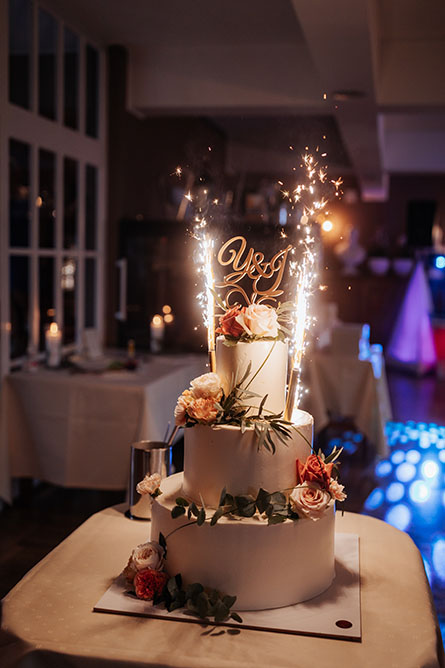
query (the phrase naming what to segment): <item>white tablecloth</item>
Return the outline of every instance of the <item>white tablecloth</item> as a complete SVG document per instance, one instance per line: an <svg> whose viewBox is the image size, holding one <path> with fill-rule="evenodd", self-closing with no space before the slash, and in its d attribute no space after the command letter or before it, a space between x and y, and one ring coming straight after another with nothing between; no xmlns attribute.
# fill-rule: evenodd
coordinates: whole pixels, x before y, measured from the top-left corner
<svg viewBox="0 0 445 668"><path fill-rule="evenodd" d="M364 433L375 446L380 456L387 456L388 448L384 431L386 422L392 419L392 415L383 360L381 362L379 373L375 373L371 360L359 360L357 356L318 352L314 352L308 364L309 374L309 393L307 401L307 410L313 415L316 432L324 428L330 421L329 413L337 415L352 417L358 429Z"/></svg>
<svg viewBox="0 0 445 668"><path fill-rule="evenodd" d="M127 485L130 446L133 442L146 439L162 440L169 420L173 424L173 412L177 397L186 388L193 377L205 372L205 356L190 355L152 358L139 372L110 372L102 375L86 374L71 374L67 371L42 369L35 373L17 372L7 377L3 384L0 453L0 498L11 500L10 481L12 477L31 477L64 486L103 489L124 489Z"/></svg>
<svg viewBox="0 0 445 668"><path fill-rule="evenodd" d="M0 636L0 666L6 668L225 668L444 668L445 664L438 625L420 553L407 535L376 519L349 513L337 513L337 532L360 534L360 548L362 642L357 642L241 629L239 636L211 626L92 612L94 606L124 566L133 547L148 538L149 524L126 519L120 507L107 509L93 516L28 573L3 600ZM233 564L236 568L236 547Z"/></svg>

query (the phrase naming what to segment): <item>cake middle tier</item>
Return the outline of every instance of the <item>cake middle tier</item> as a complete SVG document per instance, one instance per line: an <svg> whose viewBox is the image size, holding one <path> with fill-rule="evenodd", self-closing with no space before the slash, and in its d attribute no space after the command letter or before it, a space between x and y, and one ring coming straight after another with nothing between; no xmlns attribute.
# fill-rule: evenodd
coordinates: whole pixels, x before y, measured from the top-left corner
<svg viewBox="0 0 445 668"><path fill-rule="evenodd" d="M276 445L276 452L272 453L264 447L258 450L258 439L253 428L247 428L243 435L239 427L223 425L213 427L200 425L185 429L184 470L183 490L188 498L198 503L202 500L206 506L217 508L221 492L224 487L233 495L251 494L255 496L261 487L269 492L289 490L296 485L296 458L305 461L311 450L313 431L313 418L309 413L300 410L295 412L290 436L285 445L277 438L272 436Z"/></svg>

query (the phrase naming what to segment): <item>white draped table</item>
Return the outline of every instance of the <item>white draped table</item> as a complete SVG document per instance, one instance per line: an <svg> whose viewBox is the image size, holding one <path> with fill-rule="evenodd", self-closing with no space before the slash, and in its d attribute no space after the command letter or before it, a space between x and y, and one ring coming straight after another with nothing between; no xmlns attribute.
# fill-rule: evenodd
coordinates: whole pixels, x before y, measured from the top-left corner
<svg viewBox="0 0 445 668"><path fill-rule="evenodd" d="M314 425L317 433L330 422L329 414L352 417L358 429L366 435L369 440L376 448L378 455L384 457L389 453L385 435L385 425L392 417L384 362L382 357L379 365L373 365L372 360L359 360L356 355L338 354L327 352L316 352L311 355L307 365L309 372L309 393L306 406L308 411L314 416Z"/></svg>
<svg viewBox="0 0 445 668"><path fill-rule="evenodd" d="M200 355L154 356L137 372L119 371L100 374L72 374L67 371L40 369L36 373L16 372L5 378L2 389L2 410L0 452L0 497L10 502L11 496L10 482L12 477L30 477L64 486L101 489L125 489L128 480L130 444L145 439L162 440L169 420L173 425L173 412L177 398L193 377L205 372L206 357Z"/></svg>
<svg viewBox="0 0 445 668"><path fill-rule="evenodd" d="M2 627L0 631L0 665L4 668L193 668L321 668L445 668L444 658L437 621L420 553L407 535L376 519L349 513L337 513L337 532L358 534L360 539L360 556L362 641L358 642L242 629L237 636L224 629L192 623L92 612L93 607L125 565L132 547L148 538L149 524L127 520L122 506L107 509L94 515L30 571L2 601Z"/></svg>

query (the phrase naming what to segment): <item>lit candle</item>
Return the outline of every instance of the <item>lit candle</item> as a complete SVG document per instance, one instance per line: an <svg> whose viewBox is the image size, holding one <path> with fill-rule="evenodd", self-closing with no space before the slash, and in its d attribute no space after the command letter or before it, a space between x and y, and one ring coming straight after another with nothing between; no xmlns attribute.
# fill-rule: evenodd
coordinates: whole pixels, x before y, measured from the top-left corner
<svg viewBox="0 0 445 668"><path fill-rule="evenodd" d="M156 354L160 352L162 348L165 327L163 317L157 314L153 316L153 318L150 324L150 348L151 352Z"/></svg>
<svg viewBox="0 0 445 668"><path fill-rule="evenodd" d="M46 359L48 367L59 367L61 360L61 354L62 332L58 327L57 323L53 322L47 330L45 334L46 346Z"/></svg>

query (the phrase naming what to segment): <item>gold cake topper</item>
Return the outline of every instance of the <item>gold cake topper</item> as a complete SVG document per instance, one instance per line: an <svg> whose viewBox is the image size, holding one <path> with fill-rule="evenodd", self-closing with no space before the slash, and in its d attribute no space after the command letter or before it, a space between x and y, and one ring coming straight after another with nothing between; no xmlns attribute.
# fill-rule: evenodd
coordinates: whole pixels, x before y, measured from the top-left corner
<svg viewBox="0 0 445 668"><path fill-rule="evenodd" d="M242 236L235 236L225 242L218 252L217 259L221 266L232 266L233 271L225 275L222 283L217 283L216 287L229 289L226 295L226 303L230 307L230 297L234 294L240 294L245 300L247 305L269 301L276 302L278 297L285 292L279 288L283 278L286 263L289 252L293 247L289 245L275 254L270 261L266 261L263 253L250 248L244 257L247 245L246 239ZM240 283L246 276L252 280L252 292L250 297ZM261 289L260 281L273 279L273 284L267 289ZM241 243L237 249L237 242Z"/></svg>

